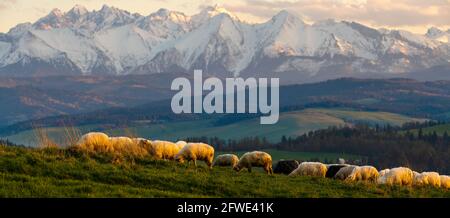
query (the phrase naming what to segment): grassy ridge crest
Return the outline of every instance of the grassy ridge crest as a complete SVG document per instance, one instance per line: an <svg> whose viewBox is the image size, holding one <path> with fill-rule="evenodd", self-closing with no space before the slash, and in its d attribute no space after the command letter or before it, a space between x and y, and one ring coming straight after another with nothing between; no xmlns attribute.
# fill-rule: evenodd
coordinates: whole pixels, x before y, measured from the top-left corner
<svg viewBox="0 0 450 218"><path fill-rule="evenodd" d="M4 146L0 146L0 197L315 197L450 197L450 191L432 188L390 187L366 183L350 183L323 178L297 177L293 178L283 175L268 176L258 170L252 173L244 172L237 173L230 168L216 167L210 170L203 166L196 168L167 161L159 161L148 158L137 159L123 158L118 161L113 156L105 155L89 155L68 149L48 148L39 149Z"/></svg>

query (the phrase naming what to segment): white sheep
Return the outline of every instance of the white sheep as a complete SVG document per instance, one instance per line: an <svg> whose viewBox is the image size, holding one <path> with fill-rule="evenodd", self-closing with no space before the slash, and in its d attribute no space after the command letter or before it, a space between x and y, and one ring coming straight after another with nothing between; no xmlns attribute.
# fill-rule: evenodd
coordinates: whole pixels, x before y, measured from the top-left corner
<svg viewBox="0 0 450 218"><path fill-rule="evenodd" d="M310 176L323 177L325 178L327 170L327 166L325 164L318 162L303 162L298 166L299 167L289 174L289 176L298 176L296 175L303 176Z"/></svg>
<svg viewBox="0 0 450 218"><path fill-rule="evenodd" d="M358 166L354 168L352 172L346 179L346 180L351 181L371 181L376 182L379 176L378 170L375 167L371 166Z"/></svg>
<svg viewBox="0 0 450 218"><path fill-rule="evenodd" d="M379 177L381 177L385 175L386 173L390 171L390 169L386 169L379 171Z"/></svg>
<svg viewBox="0 0 450 218"><path fill-rule="evenodd" d="M247 168L248 172L251 172L252 167L263 167L265 172L270 175L273 174L272 163L272 157L268 153L260 151L254 151L252 152L248 152L242 155L238 162L233 168L234 170L238 171L238 172L244 168Z"/></svg>
<svg viewBox="0 0 450 218"><path fill-rule="evenodd" d="M130 139L134 142L132 143L139 144L140 144L144 142L144 141L148 141L148 139L142 138L132 138Z"/></svg>
<svg viewBox="0 0 450 218"><path fill-rule="evenodd" d="M112 152L113 150L108 135L105 134L100 132L92 132L85 134L80 138L76 144L76 147L85 150L95 152Z"/></svg>
<svg viewBox="0 0 450 218"><path fill-rule="evenodd" d="M395 185L411 185L413 181L413 177L414 177L413 171L408 168L404 167L396 167L398 168L393 168L391 169L382 176L378 178L377 182L380 184Z"/></svg>
<svg viewBox="0 0 450 218"><path fill-rule="evenodd" d="M353 171L357 166L351 165L343 167L335 174L334 178L337 179L341 180L345 180L351 175Z"/></svg>
<svg viewBox="0 0 450 218"><path fill-rule="evenodd" d="M446 175L440 175L440 180L442 189L443 188L450 189L450 176Z"/></svg>
<svg viewBox="0 0 450 218"><path fill-rule="evenodd" d="M148 155L148 151L142 146L142 141L144 141L147 139L139 138L131 138L122 136L120 137L109 137L109 140L114 152L117 154L122 154L133 156L138 156L142 157Z"/></svg>
<svg viewBox="0 0 450 218"><path fill-rule="evenodd" d="M214 157L214 148L211 146L207 144L203 143L187 143L175 156L175 160L181 163L183 163L185 160L189 162L193 161L195 166L197 166L196 161L198 160L205 161L209 168L212 168L212 165Z"/></svg>
<svg viewBox="0 0 450 218"><path fill-rule="evenodd" d="M111 145L115 151L117 150L121 150L125 147L129 145L135 144L134 143L134 142L131 138L122 136L118 137L109 137L109 140Z"/></svg>
<svg viewBox="0 0 450 218"><path fill-rule="evenodd" d="M413 183L413 185L418 186L429 186L440 187L441 185L441 180L439 174L435 172L423 172L421 173L413 172L414 176Z"/></svg>
<svg viewBox="0 0 450 218"><path fill-rule="evenodd" d="M215 158L213 166L230 166L234 168L234 167L239 161L239 157L233 154L223 154L221 155L220 155Z"/></svg>
<svg viewBox="0 0 450 218"><path fill-rule="evenodd" d="M174 144L176 144L180 150L188 143L185 141L178 141Z"/></svg>
<svg viewBox="0 0 450 218"><path fill-rule="evenodd" d="M150 140L143 143L150 143L146 145L143 146L148 149L148 153L154 157L156 159L174 160L175 159L175 155L177 155L180 150L180 146L172 142L166 141L157 140L151 141Z"/></svg>

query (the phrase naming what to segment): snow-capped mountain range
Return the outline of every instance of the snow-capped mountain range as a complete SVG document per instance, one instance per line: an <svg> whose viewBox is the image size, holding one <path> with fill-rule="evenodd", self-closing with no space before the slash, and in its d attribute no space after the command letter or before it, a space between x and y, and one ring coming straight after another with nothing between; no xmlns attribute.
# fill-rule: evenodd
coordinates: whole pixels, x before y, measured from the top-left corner
<svg viewBox="0 0 450 218"><path fill-rule="evenodd" d="M287 11L281 11L265 23L251 24L243 21L223 8L215 6L205 8L198 14L190 16L183 13L163 9L146 16L104 5L100 10L89 11L82 6L77 5L66 13L56 9L34 23L19 24L7 33L0 33L0 75L26 76L33 75L83 75L110 74L114 75L163 73L170 72L191 72L195 69L202 69L208 73L224 77L237 76L285 75L300 80L313 77L326 79L338 75L368 75L375 74L396 75L400 73L424 70L432 67L450 64L450 30L444 31L432 27L424 36L400 30L375 29L355 22L328 20L308 24Z"/></svg>

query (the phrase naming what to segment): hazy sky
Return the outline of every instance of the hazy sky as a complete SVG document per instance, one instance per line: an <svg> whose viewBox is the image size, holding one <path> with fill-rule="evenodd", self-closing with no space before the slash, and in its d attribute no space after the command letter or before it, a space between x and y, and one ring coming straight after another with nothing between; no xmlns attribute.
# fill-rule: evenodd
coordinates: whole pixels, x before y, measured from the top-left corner
<svg viewBox="0 0 450 218"><path fill-rule="evenodd" d="M189 15L195 14L204 7L208 5L218 5L224 7L242 19L251 22L264 22L283 8L297 15L308 22L333 18L339 20L356 21L374 27L382 27L404 29L418 33L424 33L430 26L436 26L445 30L450 28L450 0L239 0L191 0L187 1L175 0L59 0L0 0L0 32L6 32L12 27L19 23L28 22L33 22L49 13L54 8L58 8L65 12L77 4L86 6L89 10L99 10L103 4L113 6L133 12L137 12L143 15L147 15L161 8L165 8L183 12Z"/></svg>

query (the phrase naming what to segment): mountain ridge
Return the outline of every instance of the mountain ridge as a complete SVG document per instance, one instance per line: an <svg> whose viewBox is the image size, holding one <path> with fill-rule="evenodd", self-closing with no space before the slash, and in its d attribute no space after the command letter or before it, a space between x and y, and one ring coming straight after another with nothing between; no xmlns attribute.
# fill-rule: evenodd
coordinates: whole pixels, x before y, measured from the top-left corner
<svg viewBox="0 0 450 218"><path fill-rule="evenodd" d="M77 74L82 75L102 75L147 74L177 72L189 73L194 69L202 69L220 77L245 76L264 76L293 77L299 80L317 77L328 79L345 76L362 75L369 77L376 72L395 77L396 74L424 70L437 66L450 66L450 43L444 39L449 36L450 32L431 27L425 35L415 34L401 30L379 30L352 21L337 21L330 19L308 24L290 12L282 10L266 22L254 24L247 23L223 8L216 6L205 7L200 13L190 16L180 12L162 9L145 16L105 5L99 10L88 11L85 7L77 5L66 13L56 9L34 23L19 24L7 33L0 34L0 75L16 76Z"/></svg>

